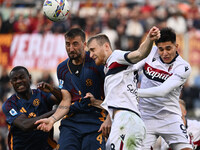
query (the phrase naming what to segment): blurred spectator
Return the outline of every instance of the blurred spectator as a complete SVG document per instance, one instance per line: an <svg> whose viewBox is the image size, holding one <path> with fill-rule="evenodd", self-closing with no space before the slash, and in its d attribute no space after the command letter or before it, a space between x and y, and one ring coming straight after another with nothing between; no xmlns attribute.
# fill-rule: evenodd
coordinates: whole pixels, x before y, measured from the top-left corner
<svg viewBox="0 0 200 150"><path fill-rule="evenodd" d="M185 100L186 105L186 109L189 111L193 110L194 106L194 102L193 104L194 100L198 97L198 89L196 87L190 86L188 82L186 82L183 87L180 98Z"/></svg>
<svg viewBox="0 0 200 150"><path fill-rule="evenodd" d="M145 2L143 6L142 6L140 11L141 13L141 19L143 23L142 23L145 30L145 32L149 30L151 27L155 25L155 20L154 13L153 13L155 8L149 3L149 0L145 0Z"/></svg>
<svg viewBox="0 0 200 150"><path fill-rule="evenodd" d="M0 33L10 33L12 30L12 22L11 24L10 19L6 20L4 20L2 14L0 14Z"/></svg>
<svg viewBox="0 0 200 150"><path fill-rule="evenodd" d="M127 27L125 31L125 32L128 37L132 37L134 41L135 45L134 43L134 49L137 49L138 48L142 37L144 33L144 29L142 24L141 23L139 18L140 14L140 7L136 6L131 10L130 15L130 21L129 19L127 23Z"/></svg>
<svg viewBox="0 0 200 150"><path fill-rule="evenodd" d="M112 49L116 49L115 43L116 43L118 39L118 35L116 29L114 27L116 26L113 24L113 20L109 20L107 26L102 29L102 33L103 33L108 36L109 39L111 44Z"/></svg>
<svg viewBox="0 0 200 150"><path fill-rule="evenodd" d="M25 18L23 13L21 13L18 17L18 18L14 24L13 26L15 34L16 33L30 33L30 28L29 30L30 25L30 21L26 18Z"/></svg>
<svg viewBox="0 0 200 150"><path fill-rule="evenodd" d="M6 120L6 117L4 113L3 112L2 107L3 103L4 102L0 101L0 136L1 136L5 139L7 137L8 131Z"/></svg>
<svg viewBox="0 0 200 150"><path fill-rule="evenodd" d="M2 73L0 79L0 98L2 101L5 95L6 97L6 93L8 93L10 91L9 78L7 69L4 67L2 69Z"/></svg>
<svg viewBox="0 0 200 150"><path fill-rule="evenodd" d="M4 114L2 110L2 106L3 102L1 100L0 103L0 150L6 150L6 137L7 139L8 130L6 120L6 116Z"/></svg>
<svg viewBox="0 0 200 150"><path fill-rule="evenodd" d="M7 147L6 144L7 146L6 141L0 134L0 150L7 150Z"/></svg>
<svg viewBox="0 0 200 150"><path fill-rule="evenodd" d="M125 27L126 29L125 25L124 25L120 23L117 27L117 30L116 28L118 35L118 39L115 44L116 45L116 49L125 50L127 49L127 36L125 34Z"/></svg>
<svg viewBox="0 0 200 150"><path fill-rule="evenodd" d="M167 27L172 27L170 28L174 29L177 34L184 34L187 30L187 26L185 18L183 17L181 13L177 11L178 12L175 12L168 18L166 23Z"/></svg>

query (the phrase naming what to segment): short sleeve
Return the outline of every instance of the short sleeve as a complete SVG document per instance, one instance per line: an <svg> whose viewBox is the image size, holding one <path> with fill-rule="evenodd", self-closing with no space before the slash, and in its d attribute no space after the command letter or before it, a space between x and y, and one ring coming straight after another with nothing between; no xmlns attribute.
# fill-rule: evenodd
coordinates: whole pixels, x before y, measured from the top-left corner
<svg viewBox="0 0 200 150"><path fill-rule="evenodd" d="M6 117L6 122L11 125L16 118L22 114L23 114L18 108L16 104L14 104L11 100L7 100L3 105L2 108L4 113Z"/></svg>

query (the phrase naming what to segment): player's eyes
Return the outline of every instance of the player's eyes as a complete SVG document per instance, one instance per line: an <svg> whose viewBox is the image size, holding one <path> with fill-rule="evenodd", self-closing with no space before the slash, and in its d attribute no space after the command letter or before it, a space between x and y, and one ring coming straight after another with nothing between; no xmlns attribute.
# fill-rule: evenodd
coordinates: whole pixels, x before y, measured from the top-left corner
<svg viewBox="0 0 200 150"><path fill-rule="evenodd" d="M73 46L78 46L78 43L73 43Z"/></svg>

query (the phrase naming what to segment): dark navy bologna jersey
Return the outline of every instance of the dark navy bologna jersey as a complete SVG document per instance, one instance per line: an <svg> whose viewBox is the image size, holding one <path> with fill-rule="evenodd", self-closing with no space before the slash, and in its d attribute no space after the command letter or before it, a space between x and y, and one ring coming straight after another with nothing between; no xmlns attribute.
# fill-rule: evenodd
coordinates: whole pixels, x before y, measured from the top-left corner
<svg viewBox="0 0 200 150"><path fill-rule="evenodd" d="M25 132L21 130L17 127L13 126L13 122L16 118L22 114L24 114L29 118L31 118L39 116L51 110L54 103L53 101L49 100L51 94L43 92L43 91L34 89L33 91L32 89L32 97L28 100L23 99L19 97L15 94L13 95L9 98L7 100L3 105L3 110L6 116L6 120L8 124L9 128L9 134L8 138L9 148L11 150L49 150L53 149L49 146L52 144L56 144L49 138L49 133L48 133L38 130L29 131ZM49 141L50 143L47 142Z"/></svg>
<svg viewBox="0 0 200 150"><path fill-rule="evenodd" d="M101 110L95 107L90 107L85 103L87 100L83 98L86 94L88 92L92 93L96 99L104 99L104 95L103 88L104 80L105 74L104 76L103 66L96 66L96 65L93 59L89 57L89 53L87 51L86 53L86 57L80 74L79 77L72 73L69 66L69 59L67 59L60 64L59 65L57 69L57 74L59 82L59 87L66 90L71 93L72 99L72 107L73 105L77 108L72 116L64 120L73 120L73 122L85 123L90 124L101 124L104 119L105 115ZM71 123L65 123L69 125Z"/></svg>

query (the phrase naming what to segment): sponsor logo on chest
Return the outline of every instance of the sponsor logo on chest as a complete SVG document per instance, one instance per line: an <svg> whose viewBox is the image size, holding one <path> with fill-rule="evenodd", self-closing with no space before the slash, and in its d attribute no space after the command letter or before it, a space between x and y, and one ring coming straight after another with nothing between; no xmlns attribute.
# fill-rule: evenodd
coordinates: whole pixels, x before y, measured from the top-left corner
<svg viewBox="0 0 200 150"><path fill-rule="evenodd" d="M148 79L154 80L159 82L163 82L169 78L169 77L173 74L159 69L154 68L148 64L146 62L145 65L143 69L143 71L145 75Z"/></svg>

